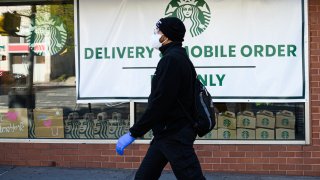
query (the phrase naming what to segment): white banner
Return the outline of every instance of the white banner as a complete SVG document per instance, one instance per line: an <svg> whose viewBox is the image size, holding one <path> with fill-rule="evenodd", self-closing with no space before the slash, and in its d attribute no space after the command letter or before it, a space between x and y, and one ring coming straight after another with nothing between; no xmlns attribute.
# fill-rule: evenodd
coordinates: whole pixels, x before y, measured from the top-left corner
<svg viewBox="0 0 320 180"><path fill-rule="evenodd" d="M156 23L160 18L168 16L175 16L183 20L187 30L185 40L183 44L195 66L200 80L204 83L215 99L225 100L236 99L248 100L287 99L305 100L305 72L307 67L304 58L304 28L303 24L304 12L303 0L189 0L107 0L77 0L76 5L77 14L75 18L76 22L77 67L77 102L100 102L117 99L140 99L147 98L150 92L151 78L160 59L160 52L150 47L150 37L153 32Z"/></svg>

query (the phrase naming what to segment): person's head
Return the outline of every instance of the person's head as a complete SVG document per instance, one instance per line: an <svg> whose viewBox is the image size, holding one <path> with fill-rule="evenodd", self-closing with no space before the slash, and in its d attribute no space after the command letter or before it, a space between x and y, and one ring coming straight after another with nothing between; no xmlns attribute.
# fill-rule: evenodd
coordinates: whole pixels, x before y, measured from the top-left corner
<svg viewBox="0 0 320 180"><path fill-rule="evenodd" d="M165 18L161 18L156 24L156 28L154 32L154 34L152 38L152 46L157 49L161 47L163 45L165 45L171 42L183 42L184 40L184 36L186 31L185 27L183 23L179 18L173 17L167 17Z"/></svg>

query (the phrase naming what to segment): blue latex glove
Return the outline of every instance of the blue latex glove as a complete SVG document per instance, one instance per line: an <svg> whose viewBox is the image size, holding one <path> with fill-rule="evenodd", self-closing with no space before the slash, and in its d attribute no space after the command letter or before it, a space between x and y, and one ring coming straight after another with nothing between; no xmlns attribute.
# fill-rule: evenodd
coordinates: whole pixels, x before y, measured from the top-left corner
<svg viewBox="0 0 320 180"><path fill-rule="evenodd" d="M129 132L125 134L119 138L116 146L116 150L119 155L123 155L124 153L124 149L129 145L135 141L135 138L130 135L130 132Z"/></svg>

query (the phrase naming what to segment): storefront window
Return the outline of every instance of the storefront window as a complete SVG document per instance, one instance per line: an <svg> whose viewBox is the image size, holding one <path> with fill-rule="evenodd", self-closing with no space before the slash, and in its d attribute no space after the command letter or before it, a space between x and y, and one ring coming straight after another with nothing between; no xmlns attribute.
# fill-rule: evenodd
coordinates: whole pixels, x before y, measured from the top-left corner
<svg viewBox="0 0 320 180"><path fill-rule="evenodd" d="M203 137L199 137L196 139L209 140L305 140L305 124L304 103L215 103L216 121L216 127L209 133ZM147 105L146 103L136 103L136 109L135 114L138 120L141 116Z"/></svg>
<svg viewBox="0 0 320 180"><path fill-rule="evenodd" d="M130 126L129 115L129 103L85 104L76 104L75 69L74 36L74 5L69 3L63 3L32 5L20 5L18 2L16 6L0 6L1 19L0 26L0 54L7 58L0 61L0 138L25 138L36 139L43 138L66 139L116 139L128 131Z"/></svg>
<svg viewBox="0 0 320 180"><path fill-rule="evenodd" d="M127 34L125 24L132 25L131 20L121 16L127 23L117 24L113 27L100 28L89 26L99 14L89 14L102 7L91 7L90 11L85 8L91 3L81 0L76 2L83 4L75 8L73 1L33 1L29 3L21 0L13 2L8 1L0 2L0 140L5 138L18 139L117 139L128 131L132 124L140 119L147 106L145 94L149 93L148 87L158 59L158 54L141 39L137 32L131 31ZM240 142L253 141L296 141L305 142L308 134L306 114L308 110L307 103L303 101L305 90L309 88L301 77L299 82L303 82L303 98L297 96L293 93L292 97L296 97L298 101L288 101L282 100L292 96L271 94L268 102L260 102L246 101L242 99L236 102L223 102L214 100L216 116L216 126L211 132L203 137L196 137L200 141L210 140L213 144L216 140L224 141L235 140ZM243 45L242 58L248 58L246 51L261 50L252 57L261 55L264 59L275 55L276 46L282 52L282 46ZM228 57L223 53L226 48L217 44L203 44L203 56L215 62L219 62L219 58ZM217 87L221 89L224 79L230 77L223 73L214 72L218 74L203 73L198 76L207 86ZM243 73L242 68L256 68L256 66L231 66L235 51L235 45L229 45L230 64L222 64L219 68L241 69L237 72ZM202 54L202 45L186 45L186 49L193 60L197 61ZM96 68L111 64L104 73L87 78L93 71L86 63L96 62ZM103 11L106 18L116 14L118 9L106 5L109 9ZM80 11L78 19L82 18L82 27L74 21L77 14L74 9ZM242 92L230 97L235 97L232 101L252 90L248 88ZM142 139L150 140L153 136L150 130ZM289 49L295 57L297 48L289 45ZM76 78L76 68L83 72L81 78ZM134 85L142 82L146 82L139 89ZM98 103L84 103L88 100L94 99ZM262 48L266 48L266 58L262 54ZM241 85L242 82L230 82L225 83ZM76 67L76 62L85 62L81 66ZM210 67L199 64L198 67L205 69ZM274 102L269 102L280 97L284 99ZM95 85L95 90L85 87ZM80 41L87 44L80 48ZM106 34L110 32L110 36L97 37ZM272 82L267 77L263 82ZM111 92L110 98L105 87ZM305 63L301 74L305 73ZM113 66L121 69L121 74ZM278 52L280 58L285 56ZM128 35L121 39L120 35ZM98 75L107 79L97 78ZM131 2L129 7L135 7ZM299 52L298 57L304 57ZM129 93L130 87L135 87ZM210 62L206 58L203 62ZM140 69L143 73L136 73ZM88 14L93 17L86 18Z"/></svg>

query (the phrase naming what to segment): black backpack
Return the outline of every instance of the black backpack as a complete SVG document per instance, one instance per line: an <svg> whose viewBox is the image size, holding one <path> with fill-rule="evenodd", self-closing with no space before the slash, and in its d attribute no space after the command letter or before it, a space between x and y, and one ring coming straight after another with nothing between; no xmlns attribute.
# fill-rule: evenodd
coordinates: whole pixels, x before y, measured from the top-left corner
<svg viewBox="0 0 320 180"><path fill-rule="evenodd" d="M178 99L178 102L187 116L188 118L193 124L194 129L195 129L198 136L201 137L205 135L211 131L214 127L216 123L215 119L215 115L214 108L211 95L210 94L205 87L199 80L199 79L195 77L194 88L194 111L192 116L186 111L180 101ZM196 73L192 64L192 66L193 70L195 74L197 74Z"/></svg>

